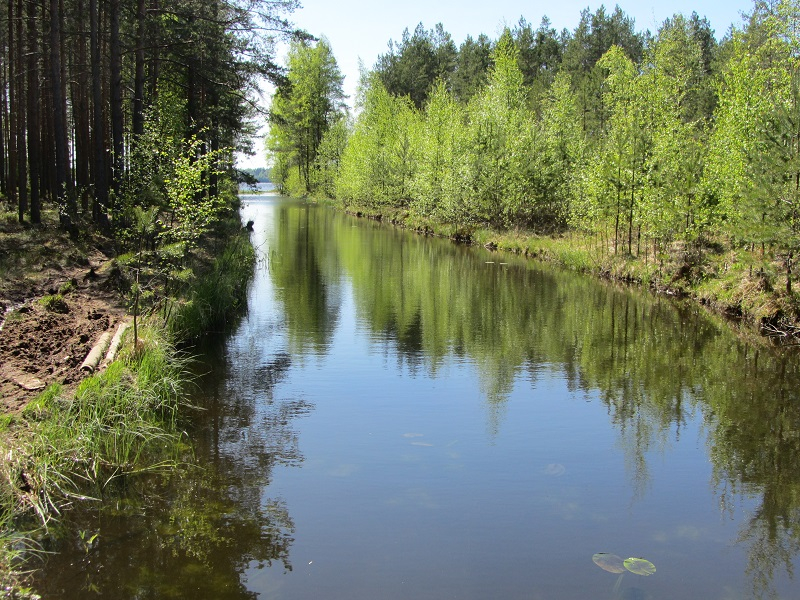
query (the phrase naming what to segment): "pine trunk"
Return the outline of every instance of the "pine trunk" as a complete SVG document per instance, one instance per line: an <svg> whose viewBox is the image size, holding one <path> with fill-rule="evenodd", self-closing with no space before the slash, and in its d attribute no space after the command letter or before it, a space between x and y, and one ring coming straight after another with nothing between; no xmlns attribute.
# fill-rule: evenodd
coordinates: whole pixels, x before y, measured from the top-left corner
<svg viewBox="0 0 800 600"><path fill-rule="evenodd" d="M17 121L14 117L17 111L15 90L16 81L13 55L14 57L16 39L14 33L14 0L8 0L7 6L8 22L7 84L8 88L8 139L7 194L11 203L16 203L17 198L16 151Z"/></svg>
<svg viewBox="0 0 800 600"><path fill-rule="evenodd" d="M74 199L67 193L68 149L68 137L64 115L65 98L63 96L61 58L61 16L59 0L50 0L50 73L52 93L53 131L55 150L55 190L58 203L61 208L61 221L63 226L71 230L77 213Z"/></svg>
<svg viewBox="0 0 800 600"><path fill-rule="evenodd" d="M112 186L116 196L119 197L124 167L124 125L122 89L122 59L120 33L120 0L111 0L109 4L110 28L110 62L112 145Z"/></svg>
<svg viewBox="0 0 800 600"><path fill-rule="evenodd" d="M24 31L23 23L24 19L23 14L24 0L17 0L17 8L15 18L16 40L16 75L17 81L15 85L16 95L17 145L17 165L18 197L18 218L20 223L24 222L24 216L28 209L27 178L28 180L26 153L26 116L23 104L25 86Z"/></svg>
<svg viewBox="0 0 800 600"><path fill-rule="evenodd" d="M30 215L32 223L41 223L40 175L40 127L39 116L40 86L38 65L39 57L39 35L37 23L38 11L38 4L30 1L27 5L28 41L27 72L28 80L27 84L28 150L28 159L30 186Z"/></svg>
<svg viewBox="0 0 800 600"><path fill-rule="evenodd" d="M71 64L74 75L71 79L71 93L75 134L75 178L77 186L80 191L82 208L83 212L88 212L88 189L90 185L91 143L90 115L88 63L86 44L86 37L84 28L86 7L85 0L76 0L76 22L78 30L74 59Z"/></svg>
<svg viewBox="0 0 800 600"><path fill-rule="evenodd" d="M137 0L137 44L135 58L134 92L133 96L132 113L132 130L134 143L136 143L137 138L143 134L144 130L144 101L145 79L145 54L146 32L146 0Z"/></svg>
<svg viewBox="0 0 800 600"><path fill-rule="evenodd" d="M102 81L101 62L100 25L98 5L98 0L89 0L90 18L90 32L92 87L92 126L94 157L94 177L95 199L93 210L94 221L105 225L108 210L108 195L107 170L105 156Z"/></svg>

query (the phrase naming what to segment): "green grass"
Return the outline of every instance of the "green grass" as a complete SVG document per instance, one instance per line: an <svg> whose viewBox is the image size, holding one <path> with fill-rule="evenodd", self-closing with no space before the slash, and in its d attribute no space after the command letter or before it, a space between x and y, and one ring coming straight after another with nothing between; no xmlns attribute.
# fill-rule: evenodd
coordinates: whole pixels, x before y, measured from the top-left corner
<svg viewBox="0 0 800 600"><path fill-rule="evenodd" d="M196 339L208 332L220 332L226 330L246 304L247 285L252 277L255 261L255 252L247 236L242 233L236 233L229 241L210 269L199 277L193 284L188 299L180 302L177 310L169 322L170 327L180 339Z"/></svg>
<svg viewBox="0 0 800 600"><path fill-rule="evenodd" d="M59 384L48 387L0 432L0 453L4 458L0 466L0 515L9 514L4 532L0 528L0 578L8 581L21 578L16 566L26 547L13 532L19 528L46 531L74 504L121 494L132 481L144 474L168 473L177 465L182 435L177 424L187 382L187 358L175 349L164 329L151 324L140 329L140 343L136 351L129 339L118 359L104 371L83 381L71 396Z"/></svg>
<svg viewBox="0 0 800 600"><path fill-rule="evenodd" d="M41 297L38 301L47 311L62 314L69 312L69 308L61 293Z"/></svg>

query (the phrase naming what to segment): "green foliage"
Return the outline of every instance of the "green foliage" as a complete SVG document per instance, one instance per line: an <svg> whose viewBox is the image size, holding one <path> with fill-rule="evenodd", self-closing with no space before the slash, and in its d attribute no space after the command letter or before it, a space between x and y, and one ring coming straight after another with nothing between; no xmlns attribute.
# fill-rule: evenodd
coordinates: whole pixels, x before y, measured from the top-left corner
<svg viewBox="0 0 800 600"><path fill-rule="evenodd" d="M587 172L584 202L589 204L580 208L580 213L583 217L582 226L589 231L607 230L609 223L613 231L613 246L615 254L623 242L626 229L630 243L636 212L637 194L644 181L646 134L642 102L637 85L636 68L620 46L612 46L600 60L598 66L606 71L603 100L609 111L609 120L596 148Z"/></svg>
<svg viewBox="0 0 800 600"><path fill-rule="evenodd" d="M644 106L645 127L649 133L648 152L645 165L646 175L642 191L641 226L645 235L665 247L675 240L694 243L701 239L713 222L712 208L701 184L705 160L707 135L705 128L704 114L698 115L697 98L708 84L703 61L703 50L696 36L692 22L678 15L664 24L648 53L648 67L640 77L641 95Z"/></svg>
<svg viewBox="0 0 800 600"><path fill-rule="evenodd" d="M323 39L313 44L307 41L294 42L290 48L287 60L288 71L285 83L279 87L273 97L270 113L270 131L267 146L274 163L272 175L280 189L293 195L303 196L315 190L318 186L331 187L330 163L317 161L319 152L328 131L342 118L343 78L327 41ZM325 152L330 156L337 144L329 139ZM327 169L325 173L319 173L321 168ZM338 136L343 131L339 125Z"/></svg>
<svg viewBox="0 0 800 600"><path fill-rule="evenodd" d="M489 39L484 33L474 39L469 35L462 43L457 53L455 70L451 76L453 94L458 101L465 104L488 82L488 75L492 62L492 45Z"/></svg>
<svg viewBox="0 0 800 600"><path fill-rule="evenodd" d="M181 243L187 251L197 246L199 240L220 217L226 205L219 192L218 178L223 175L230 152L228 148L209 150L202 132L182 138L179 126L155 111L147 116L144 133L138 138L131 161L131 169L122 189L121 226L118 234L126 247L134 247L139 251L156 251L159 245Z"/></svg>
<svg viewBox="0 0 800 600"><path fill-rule="evenodd" d="M69 307L61 294L57 292L57 294L43 296L38 301L47 311L64 314L69 312Z"/></svg>
<svg viewBox="0 0 800 600"><path fill-rule="evenodd" d="M341 116L330 127L325 133L317 150L317 154L312 172L311 187L326 197L331 198L335 196L336 181L341 163L342 156L346 147L350 130L350 124L348 118Z"/></svg>
<svg viewBox="0 0 800 600"><path fill-rule="evenodd" d="M519 67L523 74L525 85L531 88L535 96L548 88L561 67L563 48L557 32L552 28L548 16L543 16L540 25L536 30L522 17L513 30L513 36L519 51Z"/></svg>
<svg viewBox="0 0 800 600"><path fill-rule="evenodd" d="M792 263L794 255L800 250L800 64L794 64L787 97L784 102L777 104L763 122L754 153L749 159L748 174L753 183L752 195L745 196L745 202L753 213L761 215L754 225L760 230L759 237L770 246L786 256L786 294L792 294Z"/></svg>
<svg viewBox="0 0 800 600"><path fill-rule="evenodd" d="M567 33L562 42L564 46L561 68L570 74L579 104L579 110L583 132L589 139L597 139L605 130L608 117L608 107L604 104L602 90L605 74L602 67L596 63L615 45L621 48L624 55L637 65L641 62L645 45L645 35L634 30L634 21L617 6L611 15L607 15L604 7L600 6L593 14L588 8L581 11L581 17L578 25L571 34Z"/></svg>
<svg viewBox="0 0 800 600"><path fill-rule="evenodd" d="M362 110L341 158L339 176L336 183L337 197L346 204L354 202L368 206L406 206L409 202L412 183L417 166L419 115L407 97L397 97L388 93L377 77L373 76L366 82Z"/></svg>
<svg viewBox="0 0 800 600"><path fill-rule="evenodd" d="M435 217L442 221L463 222L468 219L468 209L463 189L463 178L468 168L465 111L446 89L444 82L440 81L431 92L419 131L418 144L418 168L414 174L412 185L413 207L417 214L427 217Z"/></svg>
<svg viewBox="0 0 800 600"><path fill-rule="evenodd" d="M800 46L796 31L796 3L783 1L770 8L765 5L756 5L747 30L735 34L730 46L730 57L723 74L716 114L716 127L712 135L704 184L719 203L720 222L743 243L761 247L759 270L763 273L771 259L764 249L777 250L787 256L787 291L791 290L791 258L798 248L792 180L796 168L794 140L796 133L796 87L797 53Z"/></svg>
<svg viewBox="0 0 800 600"><path fill-rule="evenodd" d="M511 36L507 29L493 50L493 66L487 86L473 98L468 107L469 171L466 185L470 192L470 210L473 219L479 222L498 225L509 223L517 216L525 217L530 163L527 143L530 130L530 118L527 112L527 91L523 84L523 77L517 62L519 52Z"/></svg>
<svg viewBox="0 0 800 600"><path fill-rule="evenodd" d="M191 286L191 293L187 299L179 301L177 309L168 324L171 329L181 339L196 340L210 332L226 330L232 320L236 318L245 306L247 287L252 275L255 262L255 252L245 233L239 232L230 238L220 256L216 258L211 269L200 276Z"/></svg>
<svg viewBox="0 0 800 600"><path fill-rule="evenodd" d="M449 82L456 65L457 49L450 36L439 22L430 32L420 22L411 35L406 28L403 33L401 42L397 43L389 42L389 51L378 58L374 71L387 91L393 95L402 97L407 96L416 108L420 109L426 104L430 92L437 81Z"/></svg>
<svg viewBox="0 0 800 600"><path fill-rule="evenodd" d="M164 182L168 219L159 235L169 243L182 243L190 247L195 246L202 235L208 232L212 226L216 222L225 206L224 200L217 194L213 193L209 186L209 178L214 175L217 168L217 161L225 154L226 150L206 151L202 140L193 135L182 147L176 148L172 158L172 169ZM165 146L170 146L169 140Z"/></svg>
<svg viewBox="0 0 800 600"><path fill-rule="evenodd" d="M125 190L125 229L120 231L120 237L131 251L121 255L117 261L130 285L129 305L134 315L134 334L141 316L162 307L164 322L169 321L173 304L184 302L187 291L192 288L196 271L203 269L202 255L208 251L209 238L218 234L226 220L233 219L238 223L233 196L224 190L221 182L230 151L226 149L209 150L201 136L193 135L183 142L169 134L170 123L158 118L147 120L144 134L140 137L135 156L140 180L131 180Z"/></svg>
<svg viewBox="0 0 800 600"><path fill-rule="evenodd" d="M579 196L578 176L585 167L586 141L581 131L577 99L572 89L570 76L566 73L559 73L539 101L541 117L533 127L537 129L536 149L532 157L534 163L531 174L536 184L530 197L533 208L527 224L532 227L543 227L547 230L561 229L568 221L573 210L572 204Z"/></svg>

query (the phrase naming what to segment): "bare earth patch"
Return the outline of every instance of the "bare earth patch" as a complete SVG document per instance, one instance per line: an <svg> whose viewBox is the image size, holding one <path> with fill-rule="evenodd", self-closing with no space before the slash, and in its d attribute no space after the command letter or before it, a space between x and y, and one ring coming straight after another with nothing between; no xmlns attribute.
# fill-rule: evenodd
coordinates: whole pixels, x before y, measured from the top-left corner
<svg viewBox="0 0 800 600"><path fill-rule="evenodd" d="M92 247L79 251L75 244L54 228L43 227L36 229L17 226L7 221L0 226L0 256L5 268L0 277L0 397L2 401L2 413L17 413L47 386L55 382L74 387L87 374L80 370L81 363L103 332L115 329L126 315L110 258L98 248ZM58 294L60 290L63 302L41 302L42 297Z"/></svg>

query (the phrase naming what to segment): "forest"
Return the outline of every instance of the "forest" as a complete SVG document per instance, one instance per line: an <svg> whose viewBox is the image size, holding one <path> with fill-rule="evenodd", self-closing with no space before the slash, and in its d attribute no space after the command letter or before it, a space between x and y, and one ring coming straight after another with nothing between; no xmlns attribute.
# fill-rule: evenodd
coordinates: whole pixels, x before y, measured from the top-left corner
<svg viewBox="0 0 800 600"><path fill-rule="evenodd" d="M166 213L174 235L161 231L163 239L184 240L189 223L199 235L213 210L220 182L241 178L233 168L234 151L248 151L257 112L253 94L261 80L280 81L282 74L273 57L276 41L306 35L293 30L286 17L299 4L294 0L263 1L259 0L10 0L2 5L0 36L0 191L21 222L41 223L43 208L57 209L61 226L74 234L96 228L121 239L135 221L136 211L149 211L153 222Z"/></svg>
<svg viewBox="0 0 800 600"><path fill-rule="evenodd" d="M798 316L795 264L800 242L800 75L798 25L800 6L795 0L757 1L739 25L719 36L705 17L675 14L653 32L636 30L634 21L620 9L583 10L575 30L556 31L545 16L537 28L523 18L494 40L483 34L456 44L442 24L406 30L362 77L354 113L347 112L342 101L342 78L326 40L294 42L287 60L287 76L273 97L267 146L273 165L272 178L287 194L330 198L347 210L412 222L424 230L442 230L459 239L485 239L480 232L490 230L500 236L543 235L560 238L583 250L581 261L600 271L668 287L681 279L704 301L720 302L727 309L791 329ZM511 241L506 247L536 254L539 242Z"/></svg>

